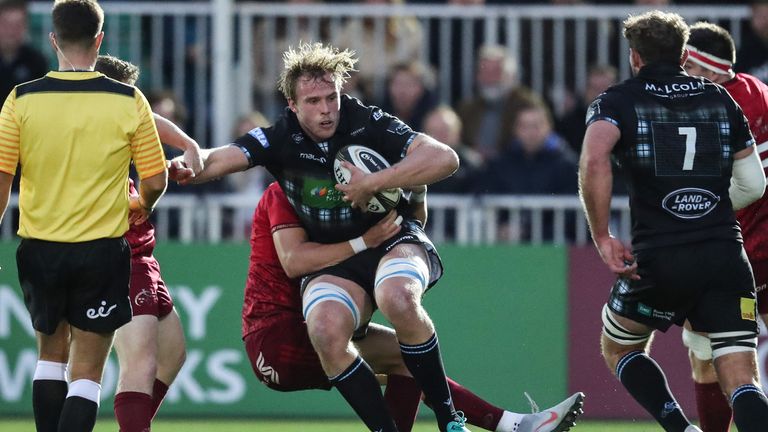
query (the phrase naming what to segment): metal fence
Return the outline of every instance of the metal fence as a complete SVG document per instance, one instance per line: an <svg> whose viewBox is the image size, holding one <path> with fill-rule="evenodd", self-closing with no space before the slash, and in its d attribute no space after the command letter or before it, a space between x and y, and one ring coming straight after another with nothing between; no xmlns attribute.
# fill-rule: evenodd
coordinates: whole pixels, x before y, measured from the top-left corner
<svg viewBox="0 0 768 432"><path fill-rule="evenodd" d="M496 244L571 244L583 245L590 241L587 224L578 198L574 196L500 196L436 195L428 196L429 217L426 229L431 239L436 243L455 243L465 245ZM195 241L212 242L242 242L249 238L252 215L259 196L236 194L211 194L199 196L183 194L170 194L161 199L153 216L157 237L161 240L172 240L188 243ZM611 232L627 242L630 232L630 214L627 197L617 197L612 201ZM18 195L12 195L6 217L0 228L0 241L14 238L18 223Z"/></svg>
<svg viewBox="0 0 768 432"><path fill-rule="evenodd" d="M315 4L258 3L212 0L208 1L102 2L106 13L104 52L119 56L142 67L142 76L138 84L147 92L169 88L189 110L187 125L194 137L206 148L223 144L232 138L232 127L237 117L259 109L272 119L285 103L276 95L276 80L281 67L281 50L302 40L325 40L338 43L360 40L363 27L371 39L360 54L366 61L365 67L374 70L373 94L382 94L388 65L404 56L414 56L431 64L437 72L436 90L443 102L454 102L472 93L476 50L482 43L500 43L519 61L522 81L538 92L556 99L566 88L579 92L585 87L588 67L594 63L608 63L618 67L623 79L629 75L626 41L620 36L621 22L630 14L646 10L638 6L543 6L379 5L319 3ZM731 30L738 45L750 8L740 5L671 7L690 21L706 19L720 24ZM54 59L46 40L51 28L49 15L52 2L31 2L31 38ZM393 38L398 45L390 48L388 40Z"/></svg>

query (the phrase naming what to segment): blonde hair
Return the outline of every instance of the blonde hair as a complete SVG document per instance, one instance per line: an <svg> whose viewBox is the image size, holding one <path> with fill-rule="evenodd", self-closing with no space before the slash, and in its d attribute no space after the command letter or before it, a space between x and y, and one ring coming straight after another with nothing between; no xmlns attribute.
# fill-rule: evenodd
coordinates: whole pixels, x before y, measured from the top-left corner
<svg viewBox="0 0 768 432"><path fill-rule="evenodd" d="M357 62L354 51L348 50L341 50L335 47L317 42L301 43L296 48L290 47L283 53L284 68L278 80L278 90L288 99L295 99L296 82L302 77L307 77L311 79L323 79L326 74L330 73L332 82L339 88L347 81L351 72L355 71L354 67Z"/></svg>

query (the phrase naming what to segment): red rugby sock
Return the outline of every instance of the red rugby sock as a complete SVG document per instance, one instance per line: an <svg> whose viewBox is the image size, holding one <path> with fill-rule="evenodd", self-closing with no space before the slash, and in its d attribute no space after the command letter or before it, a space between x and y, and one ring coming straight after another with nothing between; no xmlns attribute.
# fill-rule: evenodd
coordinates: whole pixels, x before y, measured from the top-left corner
<svg viewBox="0 0 768 432"><path fill-rule="evenodd" d="M504 410L489 403L451 379L447 378L454 404L457 410L463 411L467 419L467 423L477 426L490 431L495 431L504 412Z"/></svg>
<svg viewBox="0 0 768 432"><path fill-rule="evenodd" d="M732 418L732 410L718 383L714 383L694 383L695 389L696 403L701 429L705 432L728 432Z"/></svg>
<svg viewBox="0 0 768 432"><path fill-rule="evenodd" d="M155 379L153 387L152 404L152 419L154 419L165 396L169 388L170 387L158 379Z"/></svg>
<svg viewBox="0 0 768 432"><path fill-rule="evenodd" d="M139 392L121 392L116 395L114 399L114 411L119 427L120 432L148 432L150 429L150 424L152 416L152 397L147 394Z"/></svg>
<svg viewBox="0 0 768 432"><path fill-rule="evenodd" d="M388 407L397 427L399 432L411 432L419 407L422 392L415 380L411 377L400 375L388 375L387 380L387 385L384 394L385 401Z"/></svg>

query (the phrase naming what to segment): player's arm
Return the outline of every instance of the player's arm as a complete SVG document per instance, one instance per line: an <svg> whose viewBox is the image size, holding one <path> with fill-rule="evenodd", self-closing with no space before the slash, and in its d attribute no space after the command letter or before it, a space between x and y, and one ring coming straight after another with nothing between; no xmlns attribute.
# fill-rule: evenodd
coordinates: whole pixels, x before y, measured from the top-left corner
<svg viewBox="0 0 768 432"><path fill-rule="evenodd" d="M416 134L403 159L390 167L374 173L367 174L349 162L343 162L343 166L352 173L348 184L339 184L335 187L345 194L345 200L350 201L353 206L364 208L360 203L367 203L376 192L392 188L410 188L433 183L449 176L458 169L459 163L458 155L448 146L424 134Z"/></svg>
<svg viewBox="0 0 768 432"><path fill-rule="evenodd" d="M766 180L763 166L757 151L755 151L755 146L751 145L740 151L734 154L734 160L731 181L729 189L729 194L732 204L734 210L738 210L743 208L762 197L766 186Z"/></svg>
<svg viewBox="0 0 768 432"><path fill-rule="evenodd" d="M3 217L5 212L7 208L10 197L11 188L14 176L6 172L0 171L0 223L2 223Z"/></svg>
<svg viewBox="0 0 768 432"><path fill-rule="evenodd" d="M148 219L160 197L164 194L167 186L168 174L165 157L151 110L145 96L136 88L137 107L140 123L130 142L132 157L140 180L138 187L139 197L131 197L129 203L129 223L139 224Z"/></svg>
<svg viewBox="0 0 768 432"><path fill-rule="evenodd" d="M427 222L428 212L426 200L427 190L426 184L421 186L410 188L411 191L410 202L412 209L415 218L421 222L423 227L425 227Z"/></svg>
<svg viewBox="0 0 768 432"><path fill-rule="evenodd" d="M453 149L429 136L424 134L418 134L408 148L405 158L388 168L377 172L370 175L370 180L374 185L376 191L392 188L401 187L407 188L431 184L443 179L454 173L459 168L459 158Z"/></svg>
<svg viewBox="0 0 768 432"><path fill-rule="evenodd" d="M603 260L612 272L624 276L637 278L634 273L637 265L630 251L611 235L609 229L610 210L613 178L611 163L611 152L621 136L619 128L611 122L604 120L598 120L589 125L585 134L579 165L579 192L594 242Z"/></svg>
<svg viewBox="0 0 768 432"><path fill-rule="evenodd" d="M198 143L187 134L173 122L153 112L154 121L155 120L159 137L161 142L184 152L182 156L185 166L191 169L196 176L203 168L203 163Z"/></svg>
<svg viewBox="0 0 768 432"><path fill-rule="evenodd" d="M392 210L388 215L358 238L348 241L330 244L324 244L309 241L306 231L300 227L290 227L277 230L272 235L278 257L285 272L291 279L314 272L342 261L365 249L375 247L398 232L400 228L397 213ZM363 243L356 246L355 241Z"/></svg>
<svg viewBox="0 0 768 432"><path fill-rule="evenodd" d="M20 132L19 123L16 117L15 110L15 88L7 97L0 111L0 221L1 223L9 201L12 182L15 174L19 158L20 138Z"/></svg>
<svg viewBox="0 0 768 432"><path fill-rule="evenodd" d="M204 183L231 173L242 171L250 167L248 158L241 147L234 145L229 145L212 149L201 150L200 154L203 164L203 170L196 175L192 176L192 170L187 167L182 156L173 159L171 165L170 178L182 185Z"/></svg>

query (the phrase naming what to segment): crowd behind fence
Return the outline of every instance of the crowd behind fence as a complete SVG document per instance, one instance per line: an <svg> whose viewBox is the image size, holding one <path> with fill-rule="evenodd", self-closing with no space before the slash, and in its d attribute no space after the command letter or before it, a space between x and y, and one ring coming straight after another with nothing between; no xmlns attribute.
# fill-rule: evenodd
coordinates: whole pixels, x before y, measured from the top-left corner
<svg viewBox="0 0 768 432"><path fill-rule="evenodd" d="M583 5L576 6L490 5L483 6L433 5L302 4L234 2L230 0L145 2L110 1L103 4L106 13L104 51L142 66L142 76L138 84L147 92L169 89L190 108L188 124L193 135L205 148L229 142L236 118L258 109L273 119L285 103L275 96L282 47L306 40L327 40L331 42L350 22L368 20L373 27L373 46L384 46L385 28L390 18L407 18L416 20L420 26L417 55L435 67L437 92L442 102L453 103L472 94L476 50L481 44L494 43L502 44L519 63L522 82L537 92L556 99L565 91L581 92L585 86L590 64L613 64L620 70L620 80L629 77L626 42L620 35L621 23L630 14L648 9L639 6ZM750 13L746 5L673 6L689 22L705 19L718 23L731 31L738 46ZM54 60L48 44L50 1L30 3L32 40ZM390 64L402 52L381 50L372 54L381 65ZM373 92L381 93L386 77L377 75Z"/></svg>
<svg viewBox="0 0 768 432"><path fill-rule="evenodd" d="M274 120L285 104L275 90L283 49L300 41L317 40L340 43L341 34L353 41L363 38L360 29L367 26L372 40L360 53L373 72L368 95L375 99L384 93L387 66L402 56L417 57L435 69L435 96L451 106L473 94L477 49L484 44L500 44L517 62L521 83L547 99L556 110L565 95L583 93L591 64L615 65L620 80L630 76L626 42L621 36L621 23L629 14L647 10L639 6L581 5L577 6L489 5L483 6L435 5L303 4L215 1L109 2L103 4L106 13L104 51L130 61L143 69L139 85L146 93L167 90L189 110L183 125L204 148L229 143L236 119L258 110ZM576 195L533 195L430 194L428 231L436 242L467 244L528 243L583 244L589 242L589 233ZM183 241L242 241L248 238L250 214L258 201L258 193L217 193L167 194L161 201L155 216L158 238ZM750 9L742 5L673 6L689 22L705 19L729 28L738 46L748 25ZM33 41L43 50L47 49L50 2L31 2L30 34ZM624 239L629 239L630 221L626 197L613 200L613 231ZM1 239L12 238L17 222L16 196L12 197L9 221L0 226ZM399 21L399 34L409 34L395 49L385 49L390 26ZM413 33L405 33L407 22L415 25Z"/></svg>

